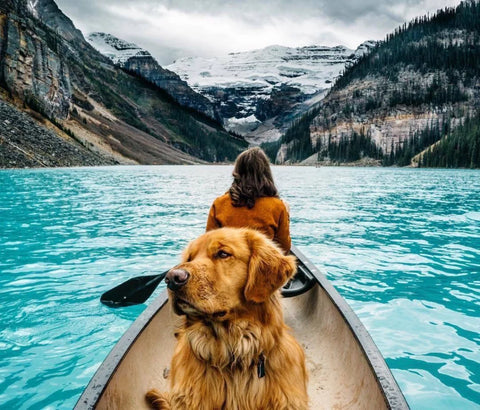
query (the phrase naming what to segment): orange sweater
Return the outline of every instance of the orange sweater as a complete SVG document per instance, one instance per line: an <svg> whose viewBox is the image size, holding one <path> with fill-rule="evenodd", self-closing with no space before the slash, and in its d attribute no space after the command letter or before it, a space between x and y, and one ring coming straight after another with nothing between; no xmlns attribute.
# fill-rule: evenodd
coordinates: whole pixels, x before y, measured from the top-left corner
<svg viewBox="0 0 480 410"><path fill-rule="evenodd" d="M231 202L230 195L228 193L216 198L211 207L208 218L206 231L223 227L247 227L259 230L275 241L283 249L285 253L289 252L291 245L291 240L289 230L289 215L285 205L281 199L274 197L264 197L256 199L254 207L250 209L246 206L240 207L234 207Z"/></svg>

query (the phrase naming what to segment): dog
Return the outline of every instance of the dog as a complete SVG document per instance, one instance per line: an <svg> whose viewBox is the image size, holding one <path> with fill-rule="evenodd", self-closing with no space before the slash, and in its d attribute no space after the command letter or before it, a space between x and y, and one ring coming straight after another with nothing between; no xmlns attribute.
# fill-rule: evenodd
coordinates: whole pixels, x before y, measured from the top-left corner
<svg viewBox="0 0 480 410"><path fill-rule="evenodd" d="M170 375L170 392L166 393L150 390L145 396L152 408L179 410L193 409L206 410L222 409L231 410L303 410L308 408L307 377L304 351L285 325L278 289L297 272L295 256L285 256L278 246L258 231L244 228L221 228L206 233L190 243L183 254L181 263L169 271L166 278L170 301L176 314L184 316L182 324L178 330L176 347L171 363Z"/></svg>

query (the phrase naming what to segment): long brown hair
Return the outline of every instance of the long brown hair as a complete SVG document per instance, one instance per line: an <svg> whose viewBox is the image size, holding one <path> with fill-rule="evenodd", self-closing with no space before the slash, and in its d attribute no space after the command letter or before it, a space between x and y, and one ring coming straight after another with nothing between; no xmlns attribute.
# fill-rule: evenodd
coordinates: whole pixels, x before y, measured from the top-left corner
<svg viewBox="0 0 480 410"><path fill-rule="evenodd" d="M237 207L246 206L249 208L253 208L256 199L262 197L278 197L278 191L274 183L269 161L266 155L262 149L258 147L254 147L243 152L237 157L232 175L234 180L229 190L229 192L233 206Z"/></svg>

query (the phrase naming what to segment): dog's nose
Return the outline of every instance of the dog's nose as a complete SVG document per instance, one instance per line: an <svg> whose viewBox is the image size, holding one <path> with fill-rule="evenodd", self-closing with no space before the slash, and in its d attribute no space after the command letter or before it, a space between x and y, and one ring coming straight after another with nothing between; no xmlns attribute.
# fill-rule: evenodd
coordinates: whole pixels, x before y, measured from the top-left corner
<svg viewBox="0 0 480 410"><path fill-rule="evenodd" d="M187 283L190 276L189 272L183 269L171 269L167 274L165 280L166 284L169 289L175 291L182 287Z"/></svg>

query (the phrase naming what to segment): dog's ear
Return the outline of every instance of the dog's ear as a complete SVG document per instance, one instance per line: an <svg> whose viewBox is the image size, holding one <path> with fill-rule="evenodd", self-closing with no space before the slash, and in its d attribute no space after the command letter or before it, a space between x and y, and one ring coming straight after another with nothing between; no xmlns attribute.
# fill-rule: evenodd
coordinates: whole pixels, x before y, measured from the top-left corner
<svg viewBox="0 0 480 410"><path fill-rule="evenodd" d="M248 268L248 275L244 293L246 300L260 303L265 301L290 278L296 273L296 260L294 256L286 256L281 253L280 249L262 234L252 230L246 231L247 239L250 250L250 258Z"/></svg>

